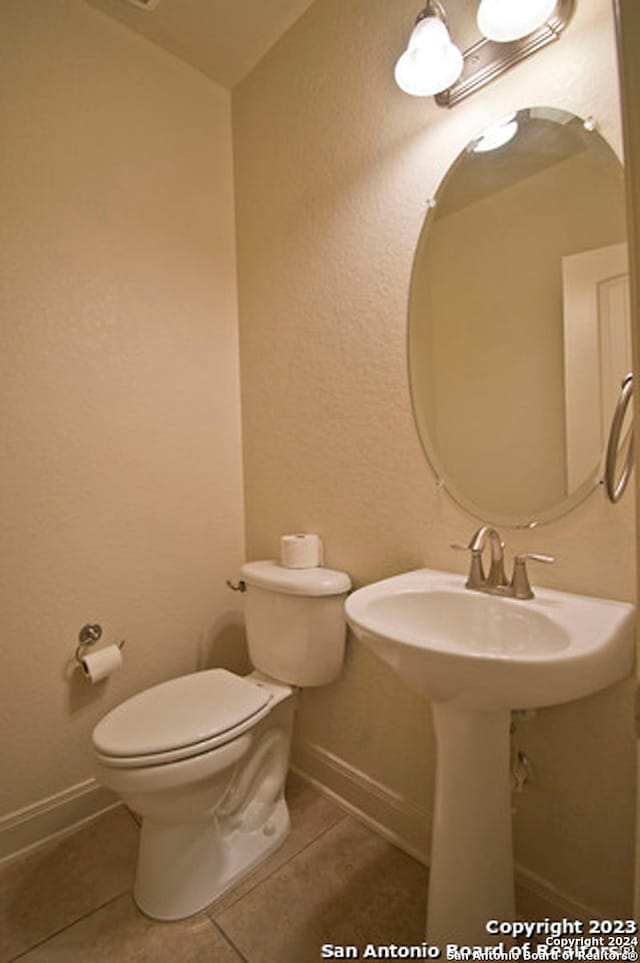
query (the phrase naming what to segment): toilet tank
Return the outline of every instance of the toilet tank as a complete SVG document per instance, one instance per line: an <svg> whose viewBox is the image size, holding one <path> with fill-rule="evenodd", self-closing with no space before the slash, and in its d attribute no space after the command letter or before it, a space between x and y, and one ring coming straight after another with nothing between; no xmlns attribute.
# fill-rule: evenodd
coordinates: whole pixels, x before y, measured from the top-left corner
<svg viewBox="0 0 640 963"><path fill-rule="evenodd" d="M339 674L342 666L346 633L344 602L351 587L349 576L342 572L320 567L305 569L287 569L274 561L247 562L241 569L241 575L246 585L245 614L249 655L253 666L274 679L298 686L321 686L333 681Z"/></svg>

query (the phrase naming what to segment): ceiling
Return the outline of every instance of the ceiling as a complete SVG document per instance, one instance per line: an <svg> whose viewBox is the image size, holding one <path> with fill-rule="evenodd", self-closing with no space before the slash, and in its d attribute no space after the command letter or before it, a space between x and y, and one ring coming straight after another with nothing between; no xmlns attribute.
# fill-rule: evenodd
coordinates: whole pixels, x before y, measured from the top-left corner
<svg viewBox="0 0 640 963"><path fill-rule="evenodd" d="M226 88L232 88L244 77L288 29L312 4L313 0L160 0L155 9L144 10L132 5L126 0L85 0L93 7L107 14L190 65Z"/></svg>

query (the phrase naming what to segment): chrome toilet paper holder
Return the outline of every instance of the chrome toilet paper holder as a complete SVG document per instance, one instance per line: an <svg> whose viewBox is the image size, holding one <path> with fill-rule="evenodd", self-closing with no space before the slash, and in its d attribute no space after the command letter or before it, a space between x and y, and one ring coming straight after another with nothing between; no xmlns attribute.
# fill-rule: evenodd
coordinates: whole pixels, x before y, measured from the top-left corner
<svg viewBox="0 0 640 963"><path fill-rule="evenodd" d="M102 627L98 624L86 624L81 629L78 635L78 639L79 643L76 649L75 658L78 663L82 666L82 660L88 648L96 643L102 636L103 632ZM124 647L126 640L121 640L117 645L120 650Z"/></svg>

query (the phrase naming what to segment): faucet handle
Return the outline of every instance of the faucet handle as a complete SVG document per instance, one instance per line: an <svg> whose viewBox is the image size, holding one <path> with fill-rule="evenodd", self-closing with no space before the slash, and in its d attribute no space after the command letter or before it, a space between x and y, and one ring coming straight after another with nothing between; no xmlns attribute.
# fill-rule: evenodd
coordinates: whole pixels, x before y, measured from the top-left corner
<svg viewBox="0 0 640 963"><path fill-rule="evenodd" d="M528 560L537 561L543 563L553 563L556 561L556 557L551 555L535 553L523 553L515 556L515 561L523 560L521 561L525 562Z"/></svg>
<svg viewBox="0 0 640 963"><path fill-rule="evenodd" d="M526 567L527 560L535 561L543 563L552 563L556 560L554 556L544 554L532 553L523 553L515 556L513 574L511 584L513 597L520 599L530 599L534 597L530 584Z"/></svg>
<svg viewBox="0 0 640 963"><path fill-rule="evenodd" d="M476 589L483 587L486 583L486 579L482 562L482 552L470 546L457 543L451 543L450 548L459 551L471 552L471 562L469 574L465 584L467 588Z"/></svg>

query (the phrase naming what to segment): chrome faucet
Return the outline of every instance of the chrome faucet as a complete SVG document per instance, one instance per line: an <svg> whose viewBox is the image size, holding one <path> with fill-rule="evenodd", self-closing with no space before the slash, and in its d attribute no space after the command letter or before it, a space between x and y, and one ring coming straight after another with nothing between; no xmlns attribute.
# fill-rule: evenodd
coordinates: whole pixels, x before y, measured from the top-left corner
<svg viewBox="0 0 640 963"><path fill-rule="evenodd" d="M504 544L498 533L494 528L484 525L473 536L468 546L472 560L470 574L467 583L467 588L487 590L489 587L496 588L509 585L504 568ZM484 577L482 565L482 555L488 541L491 554L490 568L488 576Z"/></svg>
<svg viewBox="0 0 640 963"><path fill-rule="evenodd" d="M507 579L504 566L504 543L495 528L485 525L476 531L468 545L452 544L452 548L471 552L470 570L465 587L471 590L518 599L530 599L534 597L529 580L526 565L527 560L549 563L556 561L554 557L547 555L527 553L516 555L514 559L513 575L510 581ZM485 575L482 558L488 541L491 554L489 573Z"/></svg>

